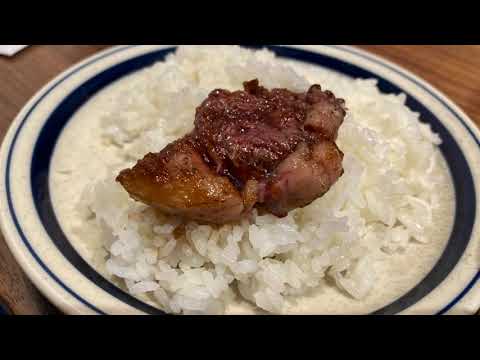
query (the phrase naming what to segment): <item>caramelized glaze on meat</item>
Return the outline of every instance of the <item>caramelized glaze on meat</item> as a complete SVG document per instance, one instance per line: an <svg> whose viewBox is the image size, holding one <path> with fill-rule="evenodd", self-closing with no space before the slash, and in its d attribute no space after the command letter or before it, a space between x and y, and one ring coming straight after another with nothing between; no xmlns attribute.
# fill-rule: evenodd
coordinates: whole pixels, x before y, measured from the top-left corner
<svg viewBox="0 0 480 360"><path fill-rule="evenodd" d="M185 137L169 145L157 154L148 154L131 169L122 170L117 179L132 197L169 214L181 215L191 219L216 223L223 223L238 219L249 213L254 206L258 206L278 216L285 216L290 210L307 205L327 191L343 173L342 162L343 155L334 142L345 115L344 101L336 98L331 92L321 90L320 85L314 85L305 93L294 93L285 89L274 89L270 91L260 86L257 79L244 83L244 91L214 90L197 109L194 130Z"/></svg>
<svg viewBox="0 0 480 360"><path fill-rule="evenodd" d="M226 177L216 175L214 171L207 166L203 160L190 136L187 136L169 145L159 153L149 153L131 169L122 170L117 179L134 199L155 207L168 214L179 215L198 220L220 223L231 221L239 218L243 211L243 201L239 192Z"/></svg>
<svg viewBox="0 0 480 360"><path fill-rule="evenodd" d="M195 130L198 135L198 140L204 147L215 164L217 172L229 175L244 183L251 178L259 179L264 178L285 158L294 151L299 142L303 141L305 136L302 126L305 118L306 104L301 95L296 94L284 89L275 89L270 92L259 86L257 80L245 84L246 91L239 91L231 92L224 90L214 90L197 110L195 121Z"/></svg>

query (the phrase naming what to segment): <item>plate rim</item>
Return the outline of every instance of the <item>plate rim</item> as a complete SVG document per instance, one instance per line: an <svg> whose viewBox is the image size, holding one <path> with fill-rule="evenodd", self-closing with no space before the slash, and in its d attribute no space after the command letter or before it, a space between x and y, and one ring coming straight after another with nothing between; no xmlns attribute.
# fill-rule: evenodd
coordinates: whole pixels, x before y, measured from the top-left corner
<svg viewBox="0 0 480 360"><path fill-rule="evenodd" d="M137 46L135 45L120 45L103 50L68 68L46 84L26 103L15 118L4 138L0 151L0 155L3 163L4 154L13 142L21 121L28 112L33 110L33 104L41 101L42 97L47 95L57 84L66 79L82 68L104 57L109 56L120 50L124 50ZM458 113L463 121L466 129L470 132L473 138L479 145L480 132L471 119L464 111L449 98L439 90L421 78L405 69L378 56L366 51L348 46L342 46L339 48L349 49L355 54L360 54L371 62L375 58L379 65L389 65L402 75L409 75L411 80L421 84L432 94L440 95L440 99L448 105L450 105L454 111ZM0 224L7 244L22 268L32 280L40 291L45 291L45 295L57 306L68 313L72 313L72 308L62 301L57 297L58 293L46 286L45 278L41 277L31 265L27 256L21 251L22 246L15 246L14 236L8 234L7 227L4 223L4 208L0 206L2 213L0 219ZM471 282L473 287L480 274L480 270Z"/></svg>
<svg viewBox="0 0 480 360"><path fill-rule="evenodd" d="M15 233L12 228L13 235L10 231L6 214L7 210L2 202L0 202L0 229L2 234L9 249L17 262L38 290L51 302L64 313L69 314L82 314L77 307L71 305L64 301L52 282L57 282L41 265L41 272L34 268L39 263L32 252L26 254L22 249L25 244L21 241L14 240L21 235ZM131 48L136 45L118 45L101 51L90 56L69 67L49 81L34 94L20 110L10 125L0 147L0 165L2 169L6 166L6 155L14 140L15 136L23 118L33 106L38 101L57 85L61 82L74 74L75 72L104 57L109 56L123 49ZM6 193L6 188L3 177L0 180L0 191ZM74 292L66 290L66 286L61 285L62 288L75 298ZM92 310L99 314L104 314L104 312L96 308ZM90 304L86 303L83 299L79 300L88 308L90 308ZM38 263L33 266L30 257L31 257ZM42 277L47 274L47 278Z"/></svg>

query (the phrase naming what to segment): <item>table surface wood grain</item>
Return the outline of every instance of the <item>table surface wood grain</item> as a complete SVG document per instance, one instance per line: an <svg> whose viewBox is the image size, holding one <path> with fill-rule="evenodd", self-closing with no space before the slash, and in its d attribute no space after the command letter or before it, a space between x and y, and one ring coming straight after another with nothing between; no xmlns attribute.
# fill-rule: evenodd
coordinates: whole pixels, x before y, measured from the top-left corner
<svg viewBox="0 0 480 360"><path fill-rule="evenodd" d="M442 91L461 107L472 119L480 127L480 45L462 46L400 45L361 45L359 47L388 59L402 66L423 78ZM11 122L26 102L46 83L61 72L77 62L107 47L106 45L38 45L27 48L12 58L0 57L0 142L1 142ZM38 292L15 262L0 233L0 301L12 314L58 314L57 310Z"/></svg>

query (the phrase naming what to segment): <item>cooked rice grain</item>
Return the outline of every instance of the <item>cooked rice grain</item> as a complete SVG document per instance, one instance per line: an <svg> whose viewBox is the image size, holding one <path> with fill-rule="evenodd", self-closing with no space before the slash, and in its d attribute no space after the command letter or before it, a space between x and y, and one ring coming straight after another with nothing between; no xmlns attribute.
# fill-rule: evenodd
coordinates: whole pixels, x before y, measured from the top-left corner
<svg viewBox="0 0 480 360"><path fill-rule="evenodd" d="M183 46L165 60L135 75L128 90L113 100L116 108L102 117L102 134L107 146L117 146L119 161L114 166L110 177L93 182L86 190L78 211L83 217L93 216L106 233L104 246L108 254L106 265L107 273L122 279L130 293L150 300L168 312L189 314L222 313L235 296L240 296L268 312L281 313L287 297L304 295L311 288L330 285L323 281L328 276L344 294L360 300L368 295L376 279L372 265L379 250L398 257L414 241L427 243L433 226L432 213L438 202L435 194L447 180L439 168L439 137L411 111L405 105L405 95L381 94L374 80L350 79L326 72L308 79L267 51L253 51L231 46L197 47ZM296 91L305 91L310 83L320 81L323 88L327 88L346 100L348 114L339 132L338 145L344 153L344 174L328 193L305 208L292 211L284 218L255 214L250 222L245 220L234 225L208 226L156 214L151 208L130 199L128 195L114 180L115 171L132 164L146 153L160 151L165 145L192 129L196 106L215 88L240 89L243 81L257 78L268 88L283 87Z"/></svg>

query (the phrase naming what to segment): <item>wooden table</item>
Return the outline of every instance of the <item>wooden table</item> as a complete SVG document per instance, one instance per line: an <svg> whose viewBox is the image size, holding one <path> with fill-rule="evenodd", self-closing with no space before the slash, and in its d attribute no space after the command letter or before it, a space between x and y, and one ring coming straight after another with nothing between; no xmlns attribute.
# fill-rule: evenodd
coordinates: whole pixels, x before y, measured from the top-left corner
<svg viewBox="0 0 480 360"><path fill-rule="evenodd" d="M476 123L480 126L480 46L418 46L407 45L383 46L368 45L360 47L380 55L399 64L425 79L450 97L465 110ZM28 99L48 81L73 64L98 51L108 47L104 45L80 45L42 46L38 45L28 48L12 58L0 58L0 141L2 140L12 120ZM52 314L59 313L37 291L17 266L0 235L0 298L13 314Z"/></svg>

